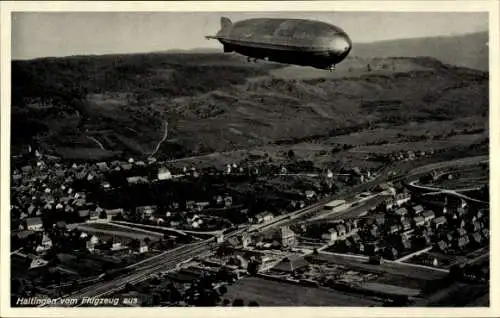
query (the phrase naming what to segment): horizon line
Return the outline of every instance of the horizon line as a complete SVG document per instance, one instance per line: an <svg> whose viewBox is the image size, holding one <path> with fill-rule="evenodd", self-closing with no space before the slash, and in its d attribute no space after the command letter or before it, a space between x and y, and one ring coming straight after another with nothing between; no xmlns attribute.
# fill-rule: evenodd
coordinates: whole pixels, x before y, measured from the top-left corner
<svg viewBox="0 0 500 318"><path fill-rule="evenodd" d="M219 48L211 47L195 47L186 49L178 48L174 48L165 50L129 52L119 52L101 53L79 54L55 56L45 56L26 58L16 58L18 59L11 58L11 62L18 61L31 61L47 59L58 59L82 57L95 57L117 55L127 55L150 54L155 54L182 53L189 54L202 53L197 51L211 51L223 53ZM352 44L369 44L408 40L425 39L449 38L474 35L476 34L489 33L489 29L487 30L447 35L420 36L414 37L398 38L381 40L366 42L355 42Z"/></svg>

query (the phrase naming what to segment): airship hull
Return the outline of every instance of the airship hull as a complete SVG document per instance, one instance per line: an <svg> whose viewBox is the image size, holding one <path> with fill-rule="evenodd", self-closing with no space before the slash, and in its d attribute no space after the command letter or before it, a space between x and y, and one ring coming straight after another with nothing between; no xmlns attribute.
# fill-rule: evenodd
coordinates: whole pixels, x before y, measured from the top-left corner
<svg viewBox="0 0 500 318"><path fill-rule="evenodd" d="M322 22L298 19L252 19L240 21L233 24L226 18L221 18L221 29L216 36L208 37L217 39L223 44L225 52L236 52L249 57L260 59L266 59L277 62L310 66L321 68L327 68L340 62L349 54L352 46L351 40L343 30L336 26Z"/></svg>

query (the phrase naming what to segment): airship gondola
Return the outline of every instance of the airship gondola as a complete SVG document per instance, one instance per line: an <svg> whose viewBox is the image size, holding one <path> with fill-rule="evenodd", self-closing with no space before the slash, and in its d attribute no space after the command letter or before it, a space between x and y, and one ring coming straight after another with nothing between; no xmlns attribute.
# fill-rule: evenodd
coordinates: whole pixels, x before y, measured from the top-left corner
<svg viewBox="0 0 500 318"><path fill-rule="evenodd" d="M282 63L298 65L330 70L334 69L336 65L346 58L352 47L352 43L345 31L334 25L323 22L303 19L290 19L258 18L239 21L233 23L227 16L220 19L221 29L213 36L206 36L207 39L217 39L223 46L224 52L235 52L255 61L259 59Z"/></svg>

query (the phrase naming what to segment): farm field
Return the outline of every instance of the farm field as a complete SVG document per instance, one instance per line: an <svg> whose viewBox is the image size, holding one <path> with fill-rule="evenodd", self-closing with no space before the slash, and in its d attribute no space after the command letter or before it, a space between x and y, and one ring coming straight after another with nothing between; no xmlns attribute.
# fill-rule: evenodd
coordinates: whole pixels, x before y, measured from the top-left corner
<svg viewBox="0 0 500 318"><path fill-rule="evenodd" d="M247 303L254 300L262 306L360 306L381 306L380 302L361 296L336 291L323 288L309 287L286 283L279 282L255 277L245 277L234 284L228 287L228 292L224 297L232 301L238 298L242 299Z"/></svg>

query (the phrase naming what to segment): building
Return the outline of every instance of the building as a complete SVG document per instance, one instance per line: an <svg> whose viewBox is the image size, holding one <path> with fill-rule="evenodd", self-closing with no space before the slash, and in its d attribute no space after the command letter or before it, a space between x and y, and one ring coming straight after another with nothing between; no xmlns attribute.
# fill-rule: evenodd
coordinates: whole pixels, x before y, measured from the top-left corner
<svg viewBox="0 0 500 318"><path fill-rule="evenodd" d="M397 206L401 206L403 204L407 202L411 199L411 195L407 192L400 192L402 193L398 193L395 198L395 202L394 202Z"/></svg>
<svg viewBox="0 0 500 318"><path fill-rule="evenodd" d="M424 210L425 209L421 206L423 205L417 205L412 207L412 212L416 215L417 215L421 214Z"/></svg>
<svg viewBox="0 0 500 318"><path fill-rule="evenodd" d="M403 229L405 231L411 229L411 223L409 219L407 218L406 218L401 221L402 230Z"/></svg>
<svg viewBox="0 0 500 318"><path fill-rule="evenodd" d="M345 200L334 200L324 205L324 209L327 210L334 212L340 211L348 207Z"/></svg>
<svg viewBox="0 0 500 318"><path fill-rule="evenodd" d="M428 210L424 212L423 211L422 215L424 218L425 222L431 222L435 217L435 213L432 211Z"/></svg>
<svg viewBox="0 0 500 318"><path fill-rule="evenodd" d="M408 210L405 208L401 208L397 209L394 213L399 216L404 216L408 214Z"/></svg>
<svg viewBox="0 0 500 318"><path fill-rule="evenodd" d="M439 217L434 219L433 222L436 228L438 228L446 223L446 218L445 216L441 216Z"/></svg>
<svg viewBox="0 0 500 318"><path fill-rule="evenodd" d="M252 242L251 236L247 233L243 233L241 237L241 240L243 248L247 248Z"/></svg>
<svg viewBox="0 0 500 318"><path fill-rule="evenodd" d="M166 168L162 167L163 168L159 168L158 173L158 180L168 180L172 179L172 175L170 171Z"/></svg>
<svg viewBox="0 0 500 318"><path fill-rule="evenodd" d="M286 247L293 246L296 244L296 236L294 232L287 226L284 226L280 228L279 234L279 238L282 246Z"/></svg>
<svg viewBox="0 0 500 318"><path fill-rule="evenodd" d="M122 208L119 208L115 209L105 209L104 212L105 210L107 220L111 220L118 215L123 215L124 211Z"/></svg>
<svg viewBox="0 0 500 318"><path fill-rule="evenodd" d="M336 228L338 236L341 237L346 235L347 233L347 231L345 225L341 224L337 224L335 228Z"/></svg>
<svg viewBox="0 0 500 318"><path fill-rule="evenodd" d="M416 216L418 217L414 217L413 219L415 226L423 226L425 224L425 220L423 216Z"/></svg>
<svg viewBox="0 0 500 318"><path fill-rule="evenodd" d="M140 253L144 253L148 252L148 246L145 242L141 240L141 241L138 248L138 252Z"/></svg>
<svg viewBox="0 0 500 318"><path fill-rule="evenodd" d="M273 214L268 212L264 212L256 215L256 219L257 223L266 223L272 221L274 218Z"/></svg>
<svg viewBox="0 0 500 318"><path fill-rule="evenodd" d="M41 218L39 217L30 217L32 218L28 218L25 220L26 224L26 229L28 230L35 231L39 231L43 230L43 223Z"/></svg>
<svg viewBox="0 0 500 318"><path fill-rule="evenodd" d="M274 271L286 273L292 273L296 271L306 267L309 265L302 256L293 256L284 259L274 267L273 266L272 271Z"/></svg>
<svg viewBox="0 0 500 318"><path fill-rule="evenodd" d="M332 228L327 231L327 232L322 235L322 239L330 242L334 242L338 239L337 230L333 228Z"/></svg>
<svg viewBox="0 0 500 318"><path fill-rule="evenodd" d="M140 206L136 208L136 213L141 215L144 218L148 218L152 216L156 211L156 206Z"/></svg>

